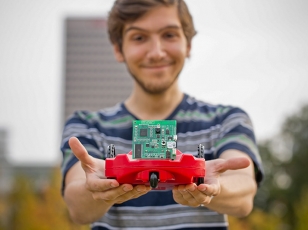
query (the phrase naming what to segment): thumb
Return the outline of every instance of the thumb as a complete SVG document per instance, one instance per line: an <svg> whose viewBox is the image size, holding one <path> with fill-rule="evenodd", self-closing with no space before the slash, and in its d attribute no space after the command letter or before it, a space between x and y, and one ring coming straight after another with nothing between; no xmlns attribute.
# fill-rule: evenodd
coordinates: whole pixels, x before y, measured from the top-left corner
<svg viewBox="0 0 308 230"><path fill-rule="evenodd" d="M250 164L250 162L248 158L244 157L237 157L233 158L227 159L221 163L218 167L219 169L217 170L221 173L228 170L236 170L245 168L249 166Z"/></svg>
<svg viewBox="0 0 308 230"><path fill-rule="evenodd" d="M92 158L88 153L84 146L81 143L76 137L71 137L69 140L69 145L75 156L79 159L82 164L82 166L85 170L85 168L93 169L95 164Z"/></svg>

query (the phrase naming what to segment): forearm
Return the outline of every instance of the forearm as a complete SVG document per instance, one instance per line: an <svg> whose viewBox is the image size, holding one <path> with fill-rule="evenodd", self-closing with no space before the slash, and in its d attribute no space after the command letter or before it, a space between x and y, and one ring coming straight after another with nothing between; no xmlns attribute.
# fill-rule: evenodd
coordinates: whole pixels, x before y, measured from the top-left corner
<svg viewBox="0 0 308 230"><path fill-rule="evenodd" d="M65 182L64 199L66 203L73 221L80 224L86 224L97 220L104 215L109 210L112 205L122 203L129 200L137 198L145 194L150 191L150 187L142 185L134 186L127 184L120 185L115 179L107 179L105 176L105 161L103 160L94 158L89 155L84 147L78 140L77 138L70 138L70 146L79 161L69 169L65 176Z"/></svg>
<svg viewBox="0 0 308 230"><path fill-rule="evenodd" d="M220 194L214 197L210 203L211 204L205 205L210 209L222 213L239 217L247 216L251 211L253 207L253 201L257 188L256 182L251 176L246 174L242 174L238 172L231 171L227 171L221 175L219 179L221 186L221 190Z"/></svg>
<svg viewBox="0 0 308 230"><path fill-rule="evenodd" d="M66 203L71 217L73 221L79 224L88 224L98 219L104 215L108 211L112 205L112 203L108 203L103 200L94 200L90 191L86 189L86 179L80 179L71 182L66 186L64 194L64 199Z"/></svg>

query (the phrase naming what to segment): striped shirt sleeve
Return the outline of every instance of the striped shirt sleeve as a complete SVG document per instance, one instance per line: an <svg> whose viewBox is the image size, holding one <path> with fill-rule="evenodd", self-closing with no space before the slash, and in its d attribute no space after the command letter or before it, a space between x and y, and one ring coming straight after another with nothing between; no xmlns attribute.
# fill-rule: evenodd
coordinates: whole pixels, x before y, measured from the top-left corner
<svg viewBox="0 0 308 230"><path fill-rule="evenodd" d="M248 154L251 158L254 163L255 169L255 175L258 186L262 179L263 173L262 163L258 149L251 120L245 111L238 108L232 108L222 117L221 128L218 139L215 144L215 154L218 158L221 153L228 149L234 149L239 150Z"/></svg>
<svg viewBox="0 0 308 230"><path fill-rule="evenodd" d="M68 119L64 127L63 133L62 135L61 150L63 157L61 168L62 174L62 194L65 187L65 177L68 171L78 160L73 153L69 146L68 142L71 137L77 137L84 146L90 155L96 158L102 159L104 156L103 154L104 150L101 144L101 138L97 130L93 124L93 117L94 115L86 111L76 111L73 116Z"/></svg>

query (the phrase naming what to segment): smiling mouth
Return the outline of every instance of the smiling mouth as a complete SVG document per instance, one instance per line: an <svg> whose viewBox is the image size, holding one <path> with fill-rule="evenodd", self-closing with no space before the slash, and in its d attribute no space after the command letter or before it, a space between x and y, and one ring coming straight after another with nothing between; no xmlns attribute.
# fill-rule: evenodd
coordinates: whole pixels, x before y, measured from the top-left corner
<svg viewBox="0 0 308 230"><path fill-rule="evenodd" d="M170 66L168 65L164 65L162 66L154 66L146 67L144 68L153 69L159 69L164 68Z"/></svg>
<svg viewBox="0 0 308 230"><path fill-rule="evenodd" d="M172 65L172 63L165 63L167 64L153 65L146 65L142 66L143 68L154 69L158 69L168 67Z"/></svg>

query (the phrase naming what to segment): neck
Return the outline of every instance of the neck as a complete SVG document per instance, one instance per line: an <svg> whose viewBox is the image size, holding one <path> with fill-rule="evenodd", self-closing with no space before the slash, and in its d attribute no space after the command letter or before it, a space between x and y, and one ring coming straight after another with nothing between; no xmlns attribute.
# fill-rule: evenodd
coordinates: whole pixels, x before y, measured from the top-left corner
<svg viewBox="0 0 308 230"><path fill-rule="evenodd" d="M126 108L133 114L140 119L145 120L161 120L165 119L170 115L183 99L183 94L180 90L177 83L176 83L166 91L162 93L158 94L150 94L146 92L140 87L135 83L133 92L125 102Z"/></svg>

